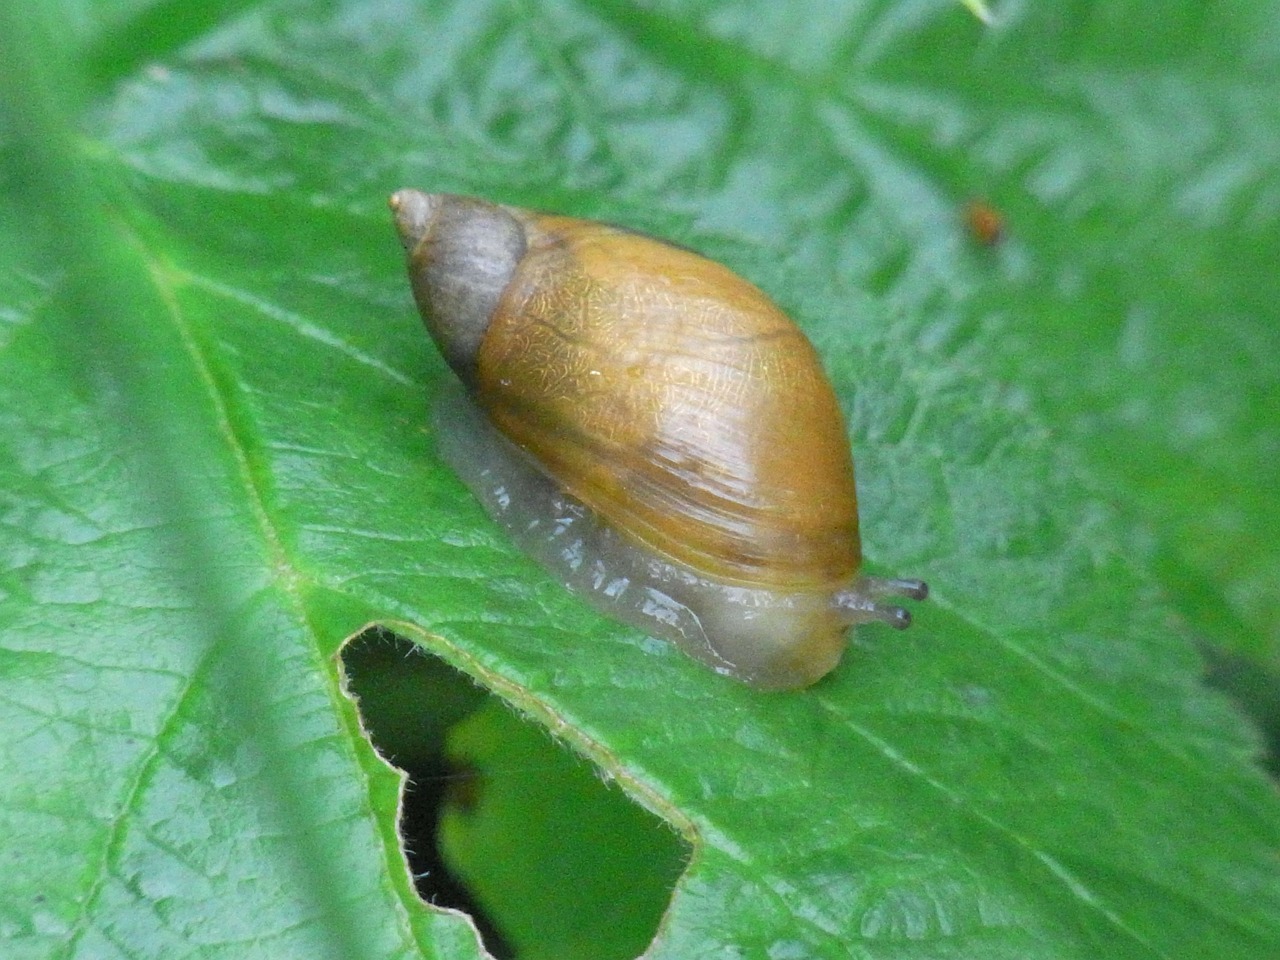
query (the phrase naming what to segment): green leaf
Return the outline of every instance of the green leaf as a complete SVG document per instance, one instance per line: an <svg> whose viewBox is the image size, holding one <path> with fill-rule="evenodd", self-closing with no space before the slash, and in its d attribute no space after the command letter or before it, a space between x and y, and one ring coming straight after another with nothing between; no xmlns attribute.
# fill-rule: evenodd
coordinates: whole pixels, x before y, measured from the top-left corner
<svg viewBox="0 0 1280 960"><path fill-rule="evenodd" d="M1194 637L1280 670L1280 524L1273 467L1280 449L1280 178L1280 3L994 4L989 28L955 2L434 2L65 5L52 42L7 11L0 23L0 150L0 769L0 936L9 957L478 957L466 920L418 902L397 846L397 778L366 742L334 657L346 636L381 621L462 669L544 726L695 842L651 957L1241 958L1280 954L1280 803L1255 765L1256 737L1202 681ZM867 556L875 571L926 577L935 591L907 635L861 629L839 671L806 692L766 696L714 675L675 651L597 617L512 550L436 457L425 411L449 376L414 318L384 196L401 185L458 192L621 222L721 258L775 296L817 343L845 405L855 445ZM981 197L1003 218L1002 238L987 246L965 226L966 206Z"/></svg>

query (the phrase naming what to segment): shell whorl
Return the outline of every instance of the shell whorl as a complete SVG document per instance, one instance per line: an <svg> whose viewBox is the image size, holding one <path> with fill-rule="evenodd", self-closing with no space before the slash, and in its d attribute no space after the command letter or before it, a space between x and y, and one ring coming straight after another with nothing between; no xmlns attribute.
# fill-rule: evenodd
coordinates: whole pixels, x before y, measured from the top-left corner
<svg viewBox="0 0 1280 960"><path fill-rule="evenodd" d="M408 256L413 293L429 332L448 364L470 389L475 387L476 356L500 299L527 248L524 226L505 208L473 198L405 189L394 193L390 200L400 238Z"/></svg>

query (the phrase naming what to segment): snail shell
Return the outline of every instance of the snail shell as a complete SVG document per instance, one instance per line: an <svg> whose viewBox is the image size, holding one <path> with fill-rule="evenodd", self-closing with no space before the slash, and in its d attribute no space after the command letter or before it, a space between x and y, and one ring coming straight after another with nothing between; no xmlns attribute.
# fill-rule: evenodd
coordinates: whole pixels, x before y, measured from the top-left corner
<svg viewBox="0 0 1280 960"><path fill-rule="evenodd" d="M413 292L430 334L466 389L438 409L442 453L486 507L529 553L605 613L672 641L718 671L767 689L810 685L839 663L849 625L876 619L906 627L907 611L881 602L885 594L926 595L922 582L863 578L852 457L836 396L808 339L761 291L724 267L689 251L609 224L527 211L466 197L401 190L389 200L408 259Z"/></svg>

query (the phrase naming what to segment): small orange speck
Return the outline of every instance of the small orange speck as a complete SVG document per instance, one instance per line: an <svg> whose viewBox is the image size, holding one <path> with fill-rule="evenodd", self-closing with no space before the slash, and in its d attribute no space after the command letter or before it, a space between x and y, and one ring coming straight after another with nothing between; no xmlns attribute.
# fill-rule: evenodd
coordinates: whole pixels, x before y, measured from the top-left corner
<svg viewBox="0 0 1280 960"><path fill-rule="evenodd" d="M966 206L965 219L971 235L981 244L988 247L996 245L1002 238L1004 231L1004 219L1000 212L984 200L974 200Z"/></svg>

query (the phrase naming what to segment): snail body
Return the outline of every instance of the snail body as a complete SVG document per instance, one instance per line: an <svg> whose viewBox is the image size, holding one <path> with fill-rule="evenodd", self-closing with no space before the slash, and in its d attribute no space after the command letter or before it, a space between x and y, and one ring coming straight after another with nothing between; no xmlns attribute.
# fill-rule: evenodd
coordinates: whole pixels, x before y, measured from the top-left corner
<svg viewBox="0 0 1280 960"><path fill-rule="evenodd" d="M767 689L811 684L839 663L849 625L875 619L905 627L906 611L880 602L887 593L923 597L923 583L863 577L852 456L838 404L814 348L795 325L758 289L724 267L689 251L615 226L493 204L479 199L402 189L391 198L417 304L435 342L467 391L440 408L441 451L480 500L528 552L605 613L673 642L718 671Z"/></svg>

